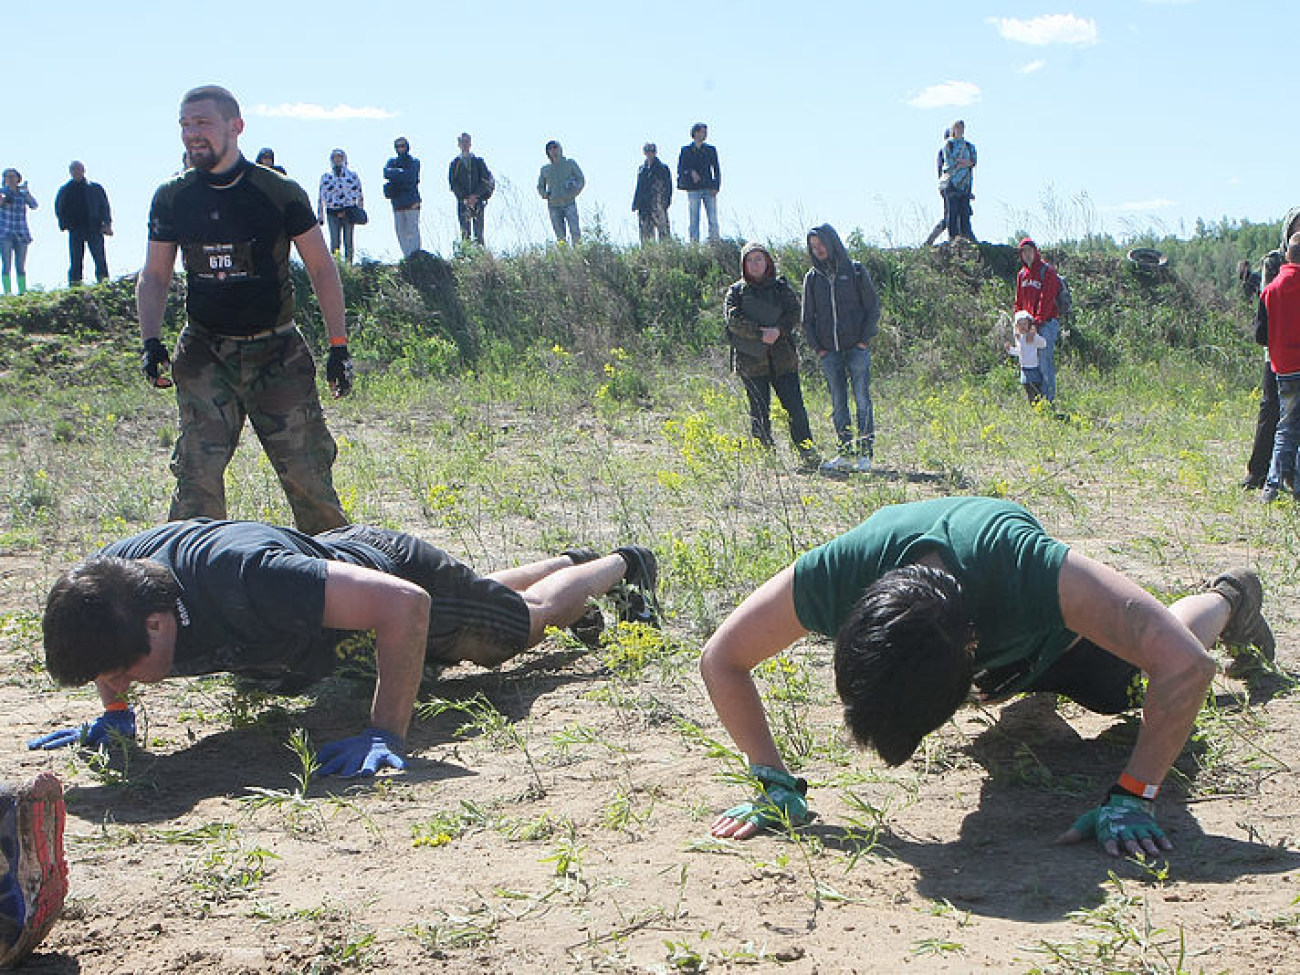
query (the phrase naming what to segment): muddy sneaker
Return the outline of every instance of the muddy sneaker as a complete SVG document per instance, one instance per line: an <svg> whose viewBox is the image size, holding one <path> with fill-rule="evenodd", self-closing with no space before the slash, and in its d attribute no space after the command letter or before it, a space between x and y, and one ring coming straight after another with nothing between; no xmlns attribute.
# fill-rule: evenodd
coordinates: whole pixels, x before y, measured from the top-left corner
<svg viewBox="0 0 1300 975"><path fill-rule="evenodd" d="M599 553L591 548L581 547L574 547L563 550L560 555L569 558L574 565L584 564L595 560L600 557Z"/></svg>
<svg viewBox="0 0 1300 975"><path fill-rule="evenodd" d="M615 552L623 557L628 566L624 581L609 594L615 605L619 620L623 622L639 622L654 626L659 626L660 616L656 593L658 574L657 559L652 551L642 546L631 545L618 548Z"/></svg>
<svg viewBox="0 0 1300 975"><path fill-rule="evenodd" d="M589 603L586 610L582 616L568 627L571 634L580 642L590 649L594 650L599 648L600 640L605 628L604 614L598 605Z"/></svg>
<svg viewBox="0 0 1300 975"><path fill-rule="evenodd" d="M43 772L28 786L18 789L0 787L0 849L4 862L4 872L0 879L0 968L8 968L24 960L46 936L61 912L67 892L68 870L63 847L63 834L66 815L61 784L53 774Z"/></svg>
<svg viewBox="0 0 1300 975"><path fill-rule="evenodd" d="M1261 613L1262 599L1262 586L1256 572L1247 568L1238 568L1217 576L1210 584L1208 588L1224 597L1230 605L1231 615L1219 638L1228 649L1232 660L1224 673L1239 680L1262 669L1262 661L1272 662L1275 657L1275 641L1271 629Z"/></svg>

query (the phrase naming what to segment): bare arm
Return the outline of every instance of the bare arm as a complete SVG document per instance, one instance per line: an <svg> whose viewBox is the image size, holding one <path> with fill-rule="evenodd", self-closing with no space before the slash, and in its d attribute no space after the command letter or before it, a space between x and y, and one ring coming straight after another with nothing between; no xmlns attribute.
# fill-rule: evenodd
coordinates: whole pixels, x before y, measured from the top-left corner
<svg viewBox="0 0 1300 975"><path fill-rule="evenodd" d="M375 654L378 674L371 711L371 725L405 738L423 671L429 623L430 597L424 590L414 584L379 571L339 562L329 562L327 570L323 627L344 630L374 630L376 634Z"/></svg>
<svg viewBox="0 0 1300 975"><path fill-rule="evenodd" d="M160 338L162 322L178 248L175 242L150 241L147 246L146 261L137 278L136 295L142 340Z"/></svg>
<svg viewBox="0 0 1300 975"><path fill-rule="evenodd" d="M332 344L339 344L334 340L341 340L346 344L347 336L342 285L338 270L318 225L293 238L293 242L310 278Z"/></svg>
<svg viewBox="0 0 1300 975"><path fill-rule="evenodd" d="M735 743L751 763L784 770L785 766L773 739L751 671L760 662L776 655L809 632L798 622L793 603L793 567L787 567L749 596L722 624L705 645L701 658L700 669L711 700L720 719Z"/></svg>
<svg viewBox="0 0 1300 975"><path fill-rule="evenodd" d="M1155 598L1121 574L1071 550L1062 565L1059 582L1060 601L1065 624L1071 630L1142 669L1149 676L1141 729L1125 770L1141 783L1160 784L1187 740L1214 673L1215 664L1195 634Z"/></svg>

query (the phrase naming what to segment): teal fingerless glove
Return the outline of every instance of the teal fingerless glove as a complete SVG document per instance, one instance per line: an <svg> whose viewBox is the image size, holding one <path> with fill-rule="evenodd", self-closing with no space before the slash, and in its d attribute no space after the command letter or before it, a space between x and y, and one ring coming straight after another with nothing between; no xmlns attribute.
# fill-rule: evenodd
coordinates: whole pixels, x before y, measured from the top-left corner
<svg viewBox="0 0 1300 975"><path fill-rule="evenodd" d="M1140 841L1147 838L1157 843L1166 839L1154 818L1154 803L1131 794L1117 786L1099 807L1084 814L1073 824L1073 829L1083 836L1094 836L1099 844L1104 845L1113 842L1121 845L1130 840Z"/></svg>
<svg viewBox="0 0 1300 975"><path fill-rule="evenodd" d="M772 828L786 825L795 826L806 824L810 819L806 800L807 782L779 769L761 765L749 765L750 774L758 781L761 791L753 800L739 804L725 811L723 816L742 822L752 823L761 828Z"/></svg>

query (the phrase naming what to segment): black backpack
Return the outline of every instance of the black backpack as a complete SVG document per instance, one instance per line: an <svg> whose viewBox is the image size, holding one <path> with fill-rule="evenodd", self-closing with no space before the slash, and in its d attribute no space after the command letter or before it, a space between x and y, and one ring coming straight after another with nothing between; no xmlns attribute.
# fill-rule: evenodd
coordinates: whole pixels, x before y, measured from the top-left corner
<svg viewBox="0 0 1300 975"><path fill-rule="evenodd" d="M1073 307L1073 298L1066 278L1057 270L1057 276L1059 285L1056 300L1057 319L1065 319L1071 314Z"/></svg>

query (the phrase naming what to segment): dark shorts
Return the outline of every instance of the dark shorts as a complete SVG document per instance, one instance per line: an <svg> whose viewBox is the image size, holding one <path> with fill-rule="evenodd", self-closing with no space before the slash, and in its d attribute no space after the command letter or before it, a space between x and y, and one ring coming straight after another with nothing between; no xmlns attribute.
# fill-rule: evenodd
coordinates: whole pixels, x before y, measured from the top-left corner
<svg viewBox="0 0 1300 975"><path fill-rule="evenodd" d="M1091 711L1103 714L1117 714L1140 707L1142 703L1141 671L1138 667L1107 651L1088 640L1079 638L1036 680L1027 686L1015 686L1018 672L1027 668L1006 668L977 674L974 683L981 693L998 700L1008 693L1049 692L1065 696Z"/></svg>
<svg viewBox="0 0 1300 975"><path fill-rule="evenodd" d="M427 662L450 664L468 660L485 667L496 666L528 647L531 621L528 606L521 595L498 582L480 575L441 549L411 535L362 525L354 525L327 532L316 537L325 543L355 541L379 550L391 560L394 574L423 588L431 597Z"/></svg>

